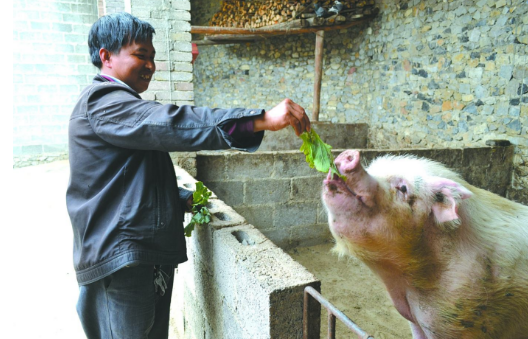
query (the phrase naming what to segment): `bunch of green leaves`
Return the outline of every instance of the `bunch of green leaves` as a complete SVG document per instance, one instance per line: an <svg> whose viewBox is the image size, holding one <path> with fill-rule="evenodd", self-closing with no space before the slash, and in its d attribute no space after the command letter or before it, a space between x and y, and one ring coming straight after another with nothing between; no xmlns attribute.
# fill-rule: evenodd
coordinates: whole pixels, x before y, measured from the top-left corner
<svg viewBox="0 0 528 339"><path fill-rule="evenodd" d="M185 236L191 237L193 231L196 225L208 224L211 220L211 214L206 206L210 197L212 192L207 189L202 182L198 181L195 183L196 189L193 193L192 212L193 216L189 224L184 228Z"/></svg>
<svg viewBox="0 0 528 339"><path fill-rule="evenodd" d="M322 141L322 140L312 127L309 132L303 132L300 136L303 141L303 143L300 149L306 156L306 161L310 167L324 173L328 173L330 169L335 174L336 174L343 179L346 179L345 176L341 175L334 163L334 158L331 152L332 147Z"/></svg>

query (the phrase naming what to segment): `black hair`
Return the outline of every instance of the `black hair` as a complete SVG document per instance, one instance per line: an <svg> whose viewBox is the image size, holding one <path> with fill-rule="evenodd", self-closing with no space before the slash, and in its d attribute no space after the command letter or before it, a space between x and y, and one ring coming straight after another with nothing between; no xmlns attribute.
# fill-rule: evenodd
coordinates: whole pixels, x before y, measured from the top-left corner
<svg viewBox="0 0 528 339"><path fill-rule="evenodd" d="M139 19L126 12L120 12L101 17L91 27L88 38L89 51L93 65L100 69L102 68L102 63L99 54L100 49L104 48L113 53L119 53L123 46L136 42L144 42L151 41L154 34L155 30L151 24L145 21Z"/></svg>

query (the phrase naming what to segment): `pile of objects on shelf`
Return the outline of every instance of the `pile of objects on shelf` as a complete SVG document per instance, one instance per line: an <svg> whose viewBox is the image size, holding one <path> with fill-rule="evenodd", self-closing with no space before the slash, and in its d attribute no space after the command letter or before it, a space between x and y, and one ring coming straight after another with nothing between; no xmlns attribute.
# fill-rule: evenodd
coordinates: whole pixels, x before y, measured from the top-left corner
<svg viewBox="0 0 528 339"><path fill-rule="evenodd" d="M248 28L260 28L289 22L299 20L302 27L333 25L338 25L367 16L373 15L376 11L374 0L330 0L324 1L302 0L291 0L287 1L281 0L247 1L237 0L225 0L219 12L215 13L210 22L210 26Z"/></svg>

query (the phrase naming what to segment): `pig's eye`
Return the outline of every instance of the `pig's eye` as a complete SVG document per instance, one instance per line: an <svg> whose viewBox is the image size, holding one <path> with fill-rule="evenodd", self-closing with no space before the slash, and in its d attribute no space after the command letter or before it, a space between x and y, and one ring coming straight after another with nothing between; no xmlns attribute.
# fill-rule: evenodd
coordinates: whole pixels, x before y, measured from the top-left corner
<svg viewBox="0 0 528 339"><path fill-rule="evenodd" d="M401 185L403 186L399 187L399 190L403 193L407 193L407 189L406 185Z"/></svg>

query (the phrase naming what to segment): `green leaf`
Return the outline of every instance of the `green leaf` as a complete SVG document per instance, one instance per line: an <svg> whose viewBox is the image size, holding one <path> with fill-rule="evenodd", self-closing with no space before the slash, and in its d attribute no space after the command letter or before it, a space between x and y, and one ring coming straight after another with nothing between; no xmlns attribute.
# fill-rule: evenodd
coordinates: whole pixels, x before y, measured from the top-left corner
<svg viewBox="0 0 528 339"><path fill-rule="evenodd" d="M191 221L184 229L185 236L187 237L191 237L193 231L195 226L194 222Z"/></svg>
<svg viewBox="0 0 528 339"><path fill-rule="evenodd" d="M196 189L194 193L193 191L193 206L201 205L205 205L208 201L209 197L211 196L212 192L207 189L203 184L202 182L198 181L195 183Z"/></svg>
<svg viewBox="0 0 528 339"><path fill-rule="evenodd" d="M196 225L208 224L211 220L211 214L206 206L208 202L209 198L213 193L205 187L202 182L198 181L195 183L196 189L193 193L192 212L193 216L189 224L184 228L185 236L190 237Z"/></svg>
<svg viewBox="0 0 528 339"><path fill-rule="evenodd" d="M329 169L330 171L345 180L345 176L341 175L334 163L334 158L331 152L332 147L329 145L323 142L313 128L308 132L303 132L300 136L303 141L303 143L300 149L306 156L306 161L311 168L315 168L316 170L324 173L328 173Z"/></svg>

